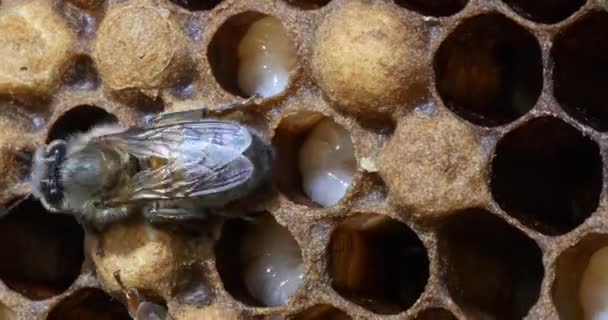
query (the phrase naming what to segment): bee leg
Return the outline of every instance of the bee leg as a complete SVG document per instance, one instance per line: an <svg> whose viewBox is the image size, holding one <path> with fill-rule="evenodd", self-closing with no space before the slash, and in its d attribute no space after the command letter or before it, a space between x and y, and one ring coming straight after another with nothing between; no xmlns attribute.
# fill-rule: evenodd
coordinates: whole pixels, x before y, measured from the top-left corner
<svg viewBox="0 0 608 320"><path fill-rule="evenodd" d="M208 216L207 212L199 210L193 210L189 208L176 206L166 207L160 207L159 204L154 204L144 208L143 213L144 217L148 223L163 228L178 229L196 233L200 233L200 226L207 222Z"/></svg>
<svg viewBox="0 0 608 320"><path fill-rule="evenodd" d="M120 221L125 219L130 216L131 212L130 208L126 206L122 206L120 207L116 207L99 209L95 209L89 213L89 210L86 211L79 217L81 222L85 225L91 227L96 230L104 229L109 225Z"/></svg>
<svg viewBox="0 0 608 320"><path fill-rule="evenodd" d="M189 122L207 118L211 113L218 114L223 114L232 112L254 104L258 104L262 97L258 94L244 100L224 105L212 110L206 107L183 111L172 112L160 114L150 119L146 125L150 127L164 125L175 124L183 122Z"/></svg>

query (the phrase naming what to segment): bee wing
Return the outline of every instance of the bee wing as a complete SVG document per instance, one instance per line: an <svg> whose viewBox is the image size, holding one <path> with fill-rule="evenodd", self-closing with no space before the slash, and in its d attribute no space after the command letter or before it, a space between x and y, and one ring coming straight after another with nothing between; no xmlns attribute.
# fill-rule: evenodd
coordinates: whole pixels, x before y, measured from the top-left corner
<svg viewBox="0 0 608 320"><path fill-rule="evenodd" d="M99 139L123 145L135 156L145 158L151 156L169 159L189 150L184 150L185 145L191 150L196 151L208 145L224 146L228 147L238 155L249 147L252 141L251 135L246 128L234 122L212 119L204 119L196 122L174 124L150 128L133 128L122 132L101 137Z"/></svg>
<svg viewBox="0 0 608 320"><path fill-rule="evenodd" d="M239 156L233 160L227 163L213 167L208 167L201 163L194 163L183 165L169 164L152 171L141 171L133 178L126 191L119 195L114 199L110 199L109 203L121 203L139 200L155 200L197 197L219 193L237 186L247 181L251 176L254 169L252 163L245 156Z"/></svg>
<svg viewBox="0 0 608 320"><path fill-rule="evenodd" d="M138 157L160 157L167 160L167 163L153 170L144 170L139 172L132 178L125 191L106 201L114 204L146 199L153 200L184 198L203 196L222 192L235 187L249 180L255 168L250 160L241 154L251 143L251 136L246 128L231 122L215 120L205 120L198 122L178 124L148 129L135 129L105 138L126 145L130 153Z"/></svg>

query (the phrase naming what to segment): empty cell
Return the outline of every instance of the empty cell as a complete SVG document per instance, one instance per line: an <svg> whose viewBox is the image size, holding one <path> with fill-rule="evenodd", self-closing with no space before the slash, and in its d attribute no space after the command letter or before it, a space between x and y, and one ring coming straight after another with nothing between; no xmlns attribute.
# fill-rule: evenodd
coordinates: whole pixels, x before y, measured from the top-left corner
<svg viewBox="0 0 608 320"><path fill-rule="evenodd" d="M537 244L523 233L492 214L481 209L471 209L453 214L439 228L439 254L443 280L447 285L450 295L454 300L471 319L520 319L526 315L539 298L540 288L544 273L542 253Z"/></svg>
<svg viewBox="0 0 608 320"><path fill-rule="evenodd" d="M349 320L352 318L343 311L330 305L324 304L320 305L316 305L305 310L293 316L287 317L288 320Z"/></svg>
<svg viewBox="0 0 608 320"><path fill-rule="evenodd" d="M80 105L71 109L66 112L53 123L47 137L47 142L57 139L64 139L75 133L85 132L87 131L96 125L115 123L118 121L116 117L103 109L95 106L87 105Z"/></svg>
<svg viewBox="0 0 608 320"><path fill-rule="evenodd" d="M603 320L608 316L608 274L606 270L608 259L608 235L593 233L585 236L573 245L560 254L555 263L556 274L551 291L553 303L557 309L560 319L567 320Z"/></svg>
<svg viewBox="0 0 608 320"><path fill-rule="evenodd" d="M208 57L212 72L219 84L227 91L233 94L248 97L258 94L264 97L270 97L280 95L288 87L292 70L294 69L296 62L296 53L291 38L279 20L274 17L251 11L232 16L218 29L211 42L208 49Z"/></svg>
<svg viewBox="0 0 608 320"><path fill-rule="evenodd" d="M440 46L434 57L434 67L437 91L448 108L463 118L477 125L496 126L511 122L529 111L535 104L541 92L543 83L541 53L539 43L525 28L498 13L490 13L469 18L456 27Z"/></svg>
<svg viewBox="0 0 608 320"><path fill-rule="evenodd" d="M329 207L335 205L344 197L351 185L356 171L357 165L351 136L346 129L331 119L315 112L303 112L291 115L282 120L276 132L273 143L277 151L277 183L281 191L297 203L313 206Z"/></svg>
<svg viewBox="0 0 608 320"><path fill-rule="evenodd" d="M491 188L494 198L503 210L529 227L549 235L559 235L570 231L585 221L597 208L602 186L602 162L598 145L575 128L556 118L550 117L542 117L531 120L507 134L498 142L492 164Z"/></svg>
<svg viewBox="0 0 608 320"><path fill-rule="evenodd" d="M440 308L431 308L423 311L420 314L416 319L419 320L456 320L457 318L450 312L444 309Z"/></svg>
<svg viewBox="0 0 608 320"><path fill-rule="evenodd" d="M27 199L11 210L6 217L0 220L0 261L10 261L10 263L0 263L0 279L11 289L18 292L31 299L38 300L49 298L59 294L68 288L79 275L84 258L83 249L84 233L74 218L68 215L52 214L44 210L42 206L36 201Z"/></svg>
<svg viewBox="0 0 608 320"><path fill-rule="evenodd" d="M462 10L467 4L469 0L394 0L397 4L403 7L421 14L429 16L449 16L454 14Z"/></svg>
<svg viewBox="0 0 608 320"><path fill-rule="evenodd" d="M423 292L429 277L429 261L425 247L416 234L406 225L398 221L379 215L361 214L347 219L338 225L332 234L328 252L328 272L331 279L331 285L339 294L357 304L378 314L395 314L406 310L414 304Z"/></svg>
<svg viewBox="0 0 608 320"><path fill-rule="evenodd" d="M224 227L221 238L216 246L217 268L226 289L232 296L249 305L273 307L284 304L299 288L303 281L304 275L304 267L300 247L287 228L277 223L269 213L256 216L252 222L236 221L228 222Z"/></svg>
<svg viewBox="0 0 608 320"><path fill-rule="evenodd" d="M119 301L114 299L103 291L96 288L82 288L64 298L55 306L51 310L47 315L46 320L77 320L81 319L100 320L129 320L131 318L126 307L122 305ZM155 319L153 318L143 318L146 319Z"/></svg>
<svg viewBox="0 0 608 320"><path fill-rule="evenodd" d="M331 0L285 0L287 3L300 9L305 10L313 10L321 8L328 4Z"/></svg>
<svg viewBox="0 0 608 320"><path fill-rule="evenodd" d="M593 11L563 30L555 39L551 51L551 55L554 65L554 94L561 107L572 116L600 131L608 131L608 109L606 89L608 86L608 38L608 13L603 11Z"/></svg>
<svg viewBox="0 0 608 320"><path fill-rule="evenodd" d="M537 22L550 24L559 22L567 18L580 9L581 6L585 4L586 0L537 0L533 1L525 0L502 0L519 14L530 20Z"/></svg>
<svg viewBox="0 0 608 320"><path fill-rule="evenodd" d="M188 10L193 11L211 10L212 9L224 0L169 0L173 3Z"/></svg>

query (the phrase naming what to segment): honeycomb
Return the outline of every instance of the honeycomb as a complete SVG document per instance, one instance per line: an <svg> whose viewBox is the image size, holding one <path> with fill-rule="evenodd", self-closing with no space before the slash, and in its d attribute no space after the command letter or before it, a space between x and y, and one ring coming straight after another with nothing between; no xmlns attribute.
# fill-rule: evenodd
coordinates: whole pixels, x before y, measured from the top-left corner
<svg viewBox="0 0 608 320"><path fill-rule="evenodd" d="M0 155L0 202L7 211L0 221L0 319L130 319L131 288L179 319L589 319L587 304L578 297L585 270L595 252L608 245L606 171L608 116L608 2L601 0L149 0L2 0L0 4ZM153 228L140 221L125 222L100 233L87 232L69 215L47 213L30 195L29 172L32 151L45 143L105 123L140 125L153 114L208 106L212 108L250 98L256 89L270 93L231 117L257 128L278 151L272 186L245 200L252 219L212 219L201 236ZM276 272L297 281L285 287L263 272L265 255L279 261ZM247 56L246 50L260 45L272 56ZM253 31L277 35L278 39L248 39ZM316 154L299 151L312 135L319 139L306 148ZM259 84L269 77L262 65L272 65L272 82ZM309 179L310 174L338 176Z"/></svg>

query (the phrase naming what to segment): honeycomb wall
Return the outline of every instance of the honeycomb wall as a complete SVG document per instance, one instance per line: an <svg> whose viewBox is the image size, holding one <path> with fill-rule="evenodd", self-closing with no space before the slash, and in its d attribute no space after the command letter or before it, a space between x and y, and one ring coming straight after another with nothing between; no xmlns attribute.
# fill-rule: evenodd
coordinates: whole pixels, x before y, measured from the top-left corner
<svg viewBox="0 0 608 320"><path fill-rule="evenodd" d="M10 210L0 223L0 319L129 319L125 288L135 288L166 308L175 319L566 319L583 318L577 292L581 273L593 252L607 243L606 176L606 95L600 88L608 86L608 5L603 0L519 1L515 0L261 0L56 0L3 0L0 7L0 43L0 133L1 204ZM248 26L265 15L277 18L288 35L296 56L287 87L277 95L258 99L245 110L228 116L256 127L277 149L278 158L273 186L247 202L248 209L265 213L295 239L303 260L303 283L285 304L267 308L248 293L233 253L240 248L247 222L211 221L203 237L151 229L139 222L118 226L100 235L84 230L70 216L51 214L29 196L29 160L36 147L105 122L139 126L152 114L207 106L214 108L251 97L236 86L238 58L235 49ZM350 187L335 205L324 207L312 201L301 188L295 153L312 127L322 119L331 119L351 135L357 167Z"/></svg>

